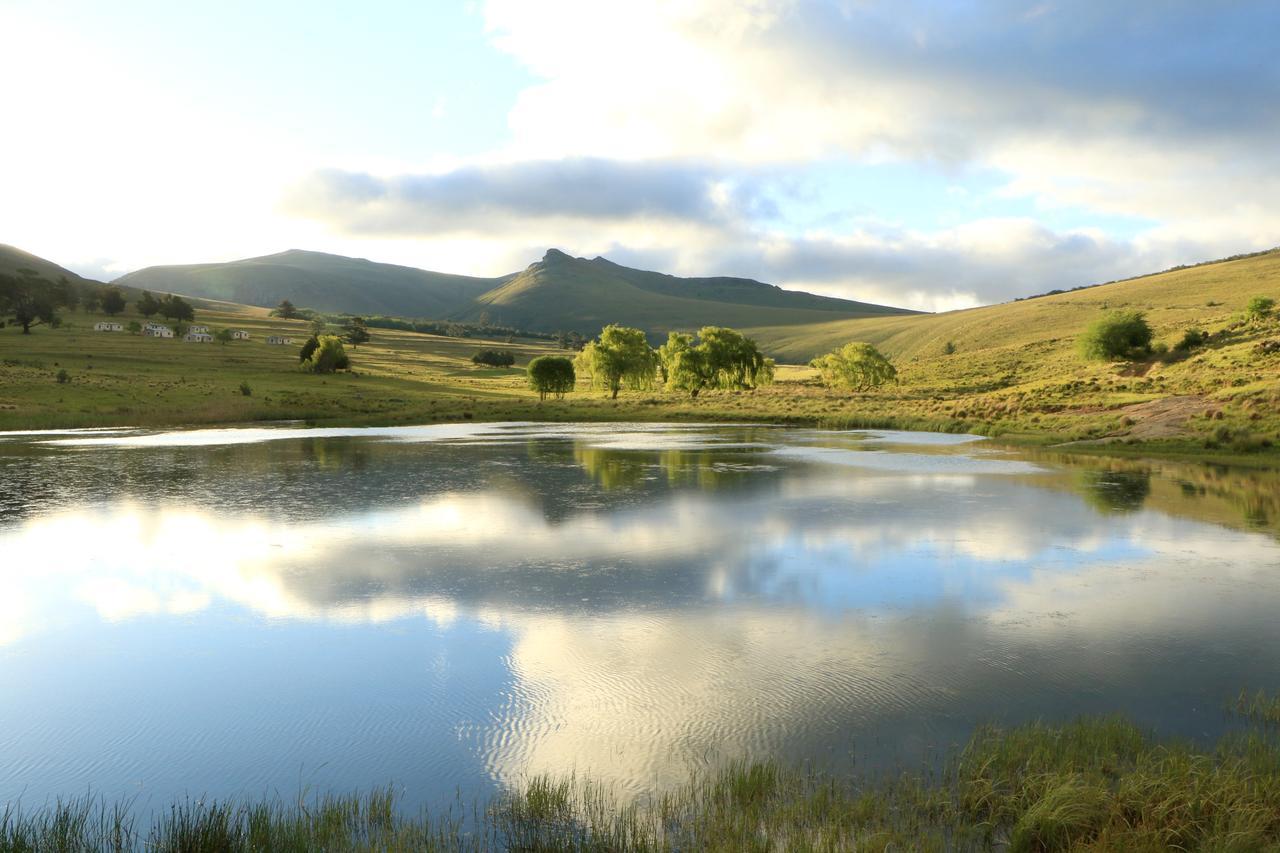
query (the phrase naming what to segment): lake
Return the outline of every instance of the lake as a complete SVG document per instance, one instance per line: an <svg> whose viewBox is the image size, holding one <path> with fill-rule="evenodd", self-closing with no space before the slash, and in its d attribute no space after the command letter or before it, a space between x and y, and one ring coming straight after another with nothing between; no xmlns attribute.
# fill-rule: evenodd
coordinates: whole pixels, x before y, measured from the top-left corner
<svg viewBox="0 0 1280 853"><path fill-rule="evenodd" d="M1008 448L966 436L690 425L461 424L405 428L0 433L0 802L94 792L156 806L180 795L295 796L301 789L351 791L394 782L411 805L482 796L532 774L578 772L635 794L678 783L693 769L737 757L776 758L842 772L932 762L979 723L1122 711L1162 733L1209 739L1231 724L1223 703L1244 687L1280 688L1280 482L1275 471L1081 457Z"/></svg>

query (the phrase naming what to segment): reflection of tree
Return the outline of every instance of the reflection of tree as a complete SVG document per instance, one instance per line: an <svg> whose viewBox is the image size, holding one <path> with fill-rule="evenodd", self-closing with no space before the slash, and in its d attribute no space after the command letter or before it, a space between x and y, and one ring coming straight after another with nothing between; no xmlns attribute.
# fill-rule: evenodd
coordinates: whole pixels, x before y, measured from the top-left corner
<svg viewBox="0 0 1280 853"><path fill-rule="evenodd" d="M1088 503L1101 511L1111 513L1126 513L1136 511L1142 507L1151 492L1150 470L1146 469L1133 470L1085 470L1080 472L1080 483L1083 496Z"/></svg>
<svg viewBox="0 0 1280 853"><path fill-rule="evenodd" d="M646 465L633 452L614 450L592 446L578 441L574 446L574 458L601 487L608 491L624 488L634 487L644 479Z"/></svg>

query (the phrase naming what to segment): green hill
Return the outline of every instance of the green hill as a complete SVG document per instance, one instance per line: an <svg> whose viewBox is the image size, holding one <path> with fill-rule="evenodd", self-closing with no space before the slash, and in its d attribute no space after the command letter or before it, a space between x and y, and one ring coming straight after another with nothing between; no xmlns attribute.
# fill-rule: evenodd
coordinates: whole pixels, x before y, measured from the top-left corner
<svg viewBox="0 0 1280 853"><path fill-rule="evenodd" d="M0 274L11 274L22 268L35 270L40 276L51 281L56 281L61 276L74 283L81 284L101 284L95 280L85 278L50 261L6 244L0 244Z"/></svg>
<svg viewBox="0 0 1280 853"><path fill-rule="evenodd" d="M871 342L898 361L920 361L942 356L949 341L960 356L1021 352L1027 365L1044 363L1059 366L1077 361L1074 341L1083 328L1104 311L1123 309L1144 311L1157 334L1171 344L1191 325L1207 329L1227 323L1253 294L1280 296L1280 249L1243 258L1209 263L1066 292L947 313L832 321L797 329L783 326L750 328L749 333L779 359L799 364L852 340Z"/></svg>
<svg viewBox="0 0 1280 853"><path fill-rule="evenodd" d="M277 254L223 263L147 267L119 278L117 284L263 307L273 307L286 298L297 305L322 311L444 319L475 297L499 285L503 279L488 279L431 272L413 268L316 252L291 250Z"/></svg>
<svg viewBox="0 0 1280 853"><path fill-rule="evenodd" d="M295 249L275 255L218 264L149 267L116 280L122 285L265 307L276 306L282 299L320 311L470 321L487 317L491 322L539 332L575 330L592 335L608 323L619 322L644 328L653 335L710 324L737 326L758 325L794 326L854 317L905 314L903 310L792 291L744 278L683 278L620 266L603 258L583 259L552 249L539 261L520 272L496 278L472 278Z"/></svg>

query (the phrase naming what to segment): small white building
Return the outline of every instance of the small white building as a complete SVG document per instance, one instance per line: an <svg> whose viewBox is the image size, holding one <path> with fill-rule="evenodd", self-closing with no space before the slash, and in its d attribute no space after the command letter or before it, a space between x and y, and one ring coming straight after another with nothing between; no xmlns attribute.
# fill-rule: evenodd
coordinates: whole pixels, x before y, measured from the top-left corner
<svg viewBox="0 0 1280 853"><path fill-rule="evenodd" d="M206 343L214 341L214 337L206 332L196 332L188 332L184 337L185 342L193 342Z"/></svg>
<svg viewBox="0 0 1280 853"><path fill-rule="evenodd" d="M243 330L232 330L232 338L235 340L250 340L250 332Z"/></svg>
<svg viewBox="0 0 1280 853"><path fill-rule="evenodd" d="M116 322L102 321L104 322L97 322L94 327L94 331L114 332L123 331L123 324Z"/></svg>
<svg viewBox="0 0 1280 853"><path fill-rule="evenodd" d="M193 325L187 330L192 334L209 334L210 330L207 326L197 325Z"/></svg>
<svg viewBox="0 0 1280 853"><path fill-rule="evenodd" d="M293 339L277 335L267 336L266 343L273 345L288 345L293 343Z"/></svg>
<svg viewBox="0 0 1280 853"><path fill-rule="evenodd" d="M143 336L162 338L174 338L174 331L169 327L165 325L152 322L148 322L143 328L142 332Z"/></svg>

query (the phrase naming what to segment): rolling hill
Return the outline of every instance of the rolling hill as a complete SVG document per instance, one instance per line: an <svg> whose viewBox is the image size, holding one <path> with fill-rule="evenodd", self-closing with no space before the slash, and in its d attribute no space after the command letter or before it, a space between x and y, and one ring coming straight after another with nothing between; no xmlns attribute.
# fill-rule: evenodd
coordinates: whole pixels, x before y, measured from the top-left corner
<svg viewBox="0 0 1280 853"><path fill-rule="evenodd" d="M1021 353L1022 362L1062 366L1076 363L1075 338L1095 317L1108 310L1125 309L1143 311L1160 339L1172 345L1188 326L1210 329L1228 322L1254 293L1280 297L1280 253L1279 249L1240 258L1212 262L1056 294L946 313L830 321L799 328L780 326L747 328L747 332L780 360L799 364L852 340L871 342L897 361L927 360L942 356L949 341L960 355Z"/></svg>
<svg viewBox="0 0 1280 853"><path fill-rule="evenodd" d="M599 257L589 260L551 249L538 261L519 272L495 278L474 278L301 250L219 264L148 267L116 280L126 286L267 307L288 299L297 305L323 311L477 322L485 316L493 323L541 332L575 330L591 335L612 321L640 327L656 336L672 329L689 329L708 324L790 326L869 316L895 316L910 313L900 309L813 295L742 278L683 278L625 267Z"/></svg>
<svg viewBox="0 0 1280 853"><path fill-rule="evenodd" d="M18 269L25 268L34 270L44 278L53 281L63 276L75 284L101 284L95 280L85 278L53 262L6 244L0 244L0 274L12 274Z"/></svg>

